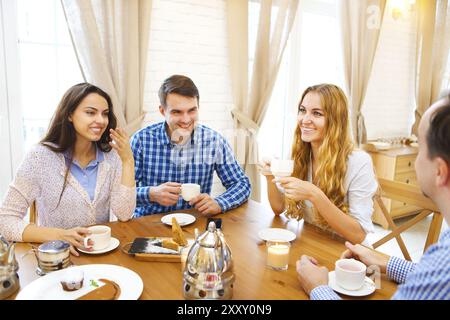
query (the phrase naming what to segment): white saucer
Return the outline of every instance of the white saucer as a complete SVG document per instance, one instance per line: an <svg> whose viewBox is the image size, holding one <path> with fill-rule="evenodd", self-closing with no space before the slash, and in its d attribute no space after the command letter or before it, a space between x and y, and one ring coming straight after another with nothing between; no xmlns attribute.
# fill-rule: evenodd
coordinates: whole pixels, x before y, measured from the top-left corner
<svg viewBox="0 0 450 320"><path fill-rule="evenodd" d="M365 279L364 284L360 289L356 290L347 290L341 287L336 283L335 276L335 271L331 271L330 273L329 271L329 286L334 290L339 293L344 294L350 296L366 296L371 294L375 291L376 287L375 283L369 278L367 276Z"/></svg>
<svg viewBox="0 0 450 320"><path fill-rule="evenodd" d="M167 225L172 226L172 217L176 218L177 221L180 226L183 226L188 225L196 221L196 219L193 215L181 213L176 213L172 214L164 215L161 219L162 222Z"/></svg>
<svg viewBox="0 0 450 320"><path fill-rule="evenodd" d="M88 254L100 254L105 253L111 251L115 249L119 246L120 242L119 240L113 237L112 236L110 242L109 246L103 249L99 250L92 251L88 251L78 248L77 249L82 252Z"/></svg>
<svg viewBox="0 0 450 320"><path fill-rule="evenodd" d="M268 229L259 230L258 235L261 239L266 241L275 240L279 240L292 241L296 239L296 235L292 232L288 230L279 228L266 228Z"/></svg>

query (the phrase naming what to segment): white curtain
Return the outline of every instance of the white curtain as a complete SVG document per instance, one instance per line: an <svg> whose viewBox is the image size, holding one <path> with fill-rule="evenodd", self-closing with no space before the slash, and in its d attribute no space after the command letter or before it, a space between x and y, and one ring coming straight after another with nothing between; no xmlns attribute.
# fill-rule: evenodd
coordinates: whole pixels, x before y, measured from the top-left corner
<svg viewBox="0 0 450 320"><path fill-rule="evenodd" d="M86 81L98 86L110 94L114 107L114 111L118 119L119 125L125 129L130 134L139 129L144 116L143 104L144 83L148 46L152 0L61 0L68 27L83 76Z"/></svg>
<svg viewBox="0 0 450 320"><path fill-rule="evenodd" d="M340 26L342 42L344 65L345 87L348 97L354 141L359 145L366 142L367 137L364 119L361 109L364 101L378 43L381 26L386 4L386 0L338 0L338 22Z"/></svg>
<svg viewBox="0 0 450 320"><path fill-rule="evenodd" d="M259 20L253 69L250 77L248 73L248 7L250 0L226 0L230 59L230 65L234 107L232 113L237 133L237 145L235 149L239 161L243 163L244 169L252 184L252 200L260 201L260 180L256 165L258 161L257 135L264 118L290 32L296 15L299 0L264 0L252 1L260 4ZM249 90L248 78L252 78Z"/></svg>
<svg viewBox="0 0 450 320"><path fill-rule="evenodd" d="M418 0L417 7L419 15L418 20L417 53L416 99L415 122L411 132L417 135L418 125L423 114L431 104L435 102L439 97L444 86L445 74L450 52L450 0Z"/></svg>

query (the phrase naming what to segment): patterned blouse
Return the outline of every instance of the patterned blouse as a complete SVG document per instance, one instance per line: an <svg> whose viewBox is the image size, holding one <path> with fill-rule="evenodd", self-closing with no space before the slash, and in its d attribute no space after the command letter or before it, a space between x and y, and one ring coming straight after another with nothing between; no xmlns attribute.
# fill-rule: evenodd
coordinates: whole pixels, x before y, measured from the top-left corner
<svg viewBox="0 0 450 320"><path fill-rule="evenodd" d="M10 185L0 208L0 234L10 241L22 241L22 234L25 228L30 223L23 219L31 205L35 200L38 214L37 219L37 226L61 228L65 229L109 222L113 216L124 222L132 217L136 204L136 192L134 187L128 187L121 184L122 163L115 149L105 153L105 159L99 165L94 197L92 201L86 191L72 174L68 174L66 187L60 199L61 192L63 188L65 173L67 169L63 154L54 152L47 147L40 145L36 145L27 154L19 168L13 182Z"/></svg>

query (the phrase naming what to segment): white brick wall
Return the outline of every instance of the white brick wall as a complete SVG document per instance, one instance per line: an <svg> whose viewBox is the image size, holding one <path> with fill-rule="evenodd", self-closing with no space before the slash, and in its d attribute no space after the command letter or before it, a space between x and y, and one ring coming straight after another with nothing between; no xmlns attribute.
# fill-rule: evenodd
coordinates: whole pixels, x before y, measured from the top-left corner
<svg viewBox="0 0 450 320"><path fill-rule="evenodd" d="M146 85L144 97L144 104L147 112L146 123L152 123L163 120L158 111L159 102L157 94L160 85L164 79L173 74L184 74L193 79L200 91L200 118L201 122L217 130L233 129L232 119L229 110L232 103L228 65L228 47L226 35L226 10L224 0L154 0L153 4L147 73L146 74Z"/></svg>
<svg viewBox="0 0 450 320"><path fill-rule="evenodd" d="M146 72L146 85L144 95L144 108L148 112L145 121L146 125L164 120L158 111L159 101L157 93L163 80L173 74L182 74L191 78L198 87L200 94L200 122L224 134L233 130L233 123L230 112L230 108L232 104L231 87L229 73L228 48L226 33L226 11L225 0L153 0L153 5L149 49L148 64ZM220 193L222 189L220 182L216 177L213 189L214 194Z"/></svg>
<svg viewBox="0 0 450 320"><path fill-rule="evenodd" d="M414 13L394 21L387 9L381 31L378 50L375 59L371 78L369 82L366 98L362 111L364 115L367 129L368 139L375 139L381 137L409 136L414 122L415 98L415 75L414 71L416 48L416 29Z"/></svg>

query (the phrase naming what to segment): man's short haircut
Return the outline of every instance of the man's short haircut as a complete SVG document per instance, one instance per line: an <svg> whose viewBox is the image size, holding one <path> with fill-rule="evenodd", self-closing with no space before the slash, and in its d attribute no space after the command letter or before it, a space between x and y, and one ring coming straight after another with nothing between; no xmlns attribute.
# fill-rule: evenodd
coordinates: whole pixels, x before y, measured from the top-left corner
<svg viewBox="0 0 450 320"><path fill-rule="evenodd" d="M437 157L442 157L450 166L450 92L447 97L446 104L435 111L431 117L430 124L426 137L428 148L428 155L431 160Z"/></svg>
<svg viewBox="0 0 450 320"><path fill-rule="evenodd" d="M185 76L181 75L173 75L166 79L162 84L160 88L158 93L160 101L161 107L162 105L165 109L167 105L166 103L167 95L171 93L175 93L183 96L190 97L196 97L199 104L199 92L196 86L193 81L189 78Z"/></svg>

